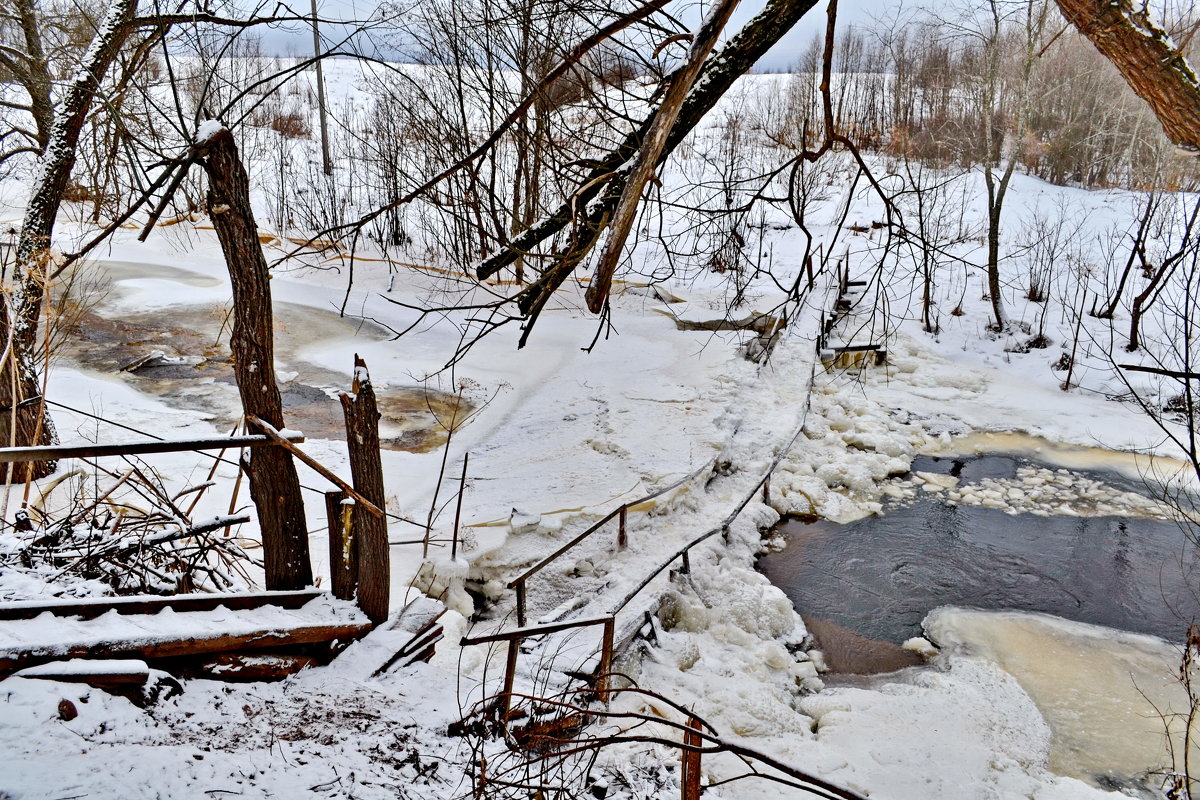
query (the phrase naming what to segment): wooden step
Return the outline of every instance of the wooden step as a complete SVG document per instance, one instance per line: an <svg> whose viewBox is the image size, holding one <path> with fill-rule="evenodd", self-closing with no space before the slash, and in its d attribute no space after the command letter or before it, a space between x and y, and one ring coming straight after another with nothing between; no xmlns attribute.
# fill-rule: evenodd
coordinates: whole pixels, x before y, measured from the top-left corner
<svg viewBox="0 0 1200 800"><path fill-rule="evenodd" d="M223 605L210 609L179 611L169 605L154 614L120 614L113 608L97 616L61 616L50 614L0 622L0 678L24 668L52 661L77 658L162 660L194 657L217 653L270 650L353 641L371 631L371 623L356 606L320 593L299 608L288 608L267 603L248 609L231 609ZM295 603L299 598L291 597L286 602Z"/></svg>
<svg viewBox="0 0 1200 800"><path fill-rule="evenodd" d="M176 612L207 611L222 607L232 610L247 610L269 605L290 609L298 608L327 593L317 589L294 591L269 591L250 593L206 594L192 594L157 597L147 596L22 602L0 604L0 621L33 619L45 613L61 617L76 617L82 619L93 619L111 611L121 614L155 614L168 608Z"/></svg>

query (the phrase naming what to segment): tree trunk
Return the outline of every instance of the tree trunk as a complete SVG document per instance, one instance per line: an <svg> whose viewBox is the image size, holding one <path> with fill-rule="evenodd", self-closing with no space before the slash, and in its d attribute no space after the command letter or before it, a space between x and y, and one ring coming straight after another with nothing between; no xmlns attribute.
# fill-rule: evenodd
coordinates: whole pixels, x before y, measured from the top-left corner
<svg viewBox="0 0 1200 800"><path fill-rule="evenodd" d="M987 265L986 266L988 291L994 318L993 329L998 332L1003 332L1007 326L1001 291L999 248L1001 229L1001 216L1004 194L1003 187L997 188L990 172L991 166L985 166L985 172L988 194Z"/></svg>
<svg viewBox="0 0 1200 800"><path fill-rule="evenodd" d="M244 410L278 429L284 429L281 397L276 383L273 355L273 319L268 267L260 245L249 197L249 181L230 132L223 127L193 147L196 154L206 156L204 164L210 181L207 208L227 263L233 289L233 322L231 345L235 374ZM251 495L258 512L264 552L266 589L301 589L312 584L306 521L296 469L290 454L281 447L265 447L252 450L249 473Z"/></svg>
<svg viewBox="0 0 1200 800"><path fill-rule="evenodd" d="M382 510L386 506L378 429L379 414L373 389L365 363L356 354L352 394L340 394L346 425L348 450L354 488L368 500ZM373 623L380 624L388 618L390 600L390 551L387 538L387 522L385 517L377 517L362 508L354 508L352 520L354 545L356 556L358 605Z"/></svg>

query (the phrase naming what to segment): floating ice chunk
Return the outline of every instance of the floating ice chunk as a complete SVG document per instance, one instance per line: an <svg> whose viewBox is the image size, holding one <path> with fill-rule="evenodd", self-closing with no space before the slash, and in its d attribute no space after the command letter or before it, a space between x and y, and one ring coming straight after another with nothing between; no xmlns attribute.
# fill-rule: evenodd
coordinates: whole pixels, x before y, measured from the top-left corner
<svg viewBox="0 0 1200 800"><path fill-rule="evenodd" d="M541 522L541 515L535 512L528 511L517 508L513 508L510 515L509 524L511 530L513 534L520 534L534 531L538 528Z"/></svg>
<svg viewBox="0 0 1200 800"><path fill-rule="evenodd" d="M942 473L926 472L915 472L914 475L929 484L946 489L957 487L959 479L952 475Z"/></svg>
<svg viewBox="0 0 1200 800"><path fill-rule="evenodd" d="M940 651L929 640L923 637L913 637L903 642L902 648L916 653L924 658L929 659L936 655Z"/></svg>

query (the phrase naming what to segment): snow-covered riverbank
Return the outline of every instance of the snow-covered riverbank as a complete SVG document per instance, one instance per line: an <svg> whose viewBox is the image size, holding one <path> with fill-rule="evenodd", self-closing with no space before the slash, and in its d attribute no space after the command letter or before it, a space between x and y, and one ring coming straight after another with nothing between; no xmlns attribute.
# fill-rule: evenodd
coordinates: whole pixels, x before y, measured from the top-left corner
<svg viewBox="0 0 1200 800"><path fill-rule="evenodd" d="M1070 444L1122 446L1153 441L1154 427L1123 406L1038 384L1018 366L956 363L922 339L901 333L892 346L892 366L858 376L819 373L805 432L772 483L773 509L753 502L733 526L728 544L717 536L692 556L692 575L680 584L659 580L639 601L659 619L658 645L619 665L641 684L695 710L723 733L809 771L880 798L1087 798L1107 793L1052 773L1050 729L1022 686L991 660L956 654L928 669L869 686L819 690L818 660L803 650L807 631L785 597L751 567L763 527L784 510L851 518L878 508L885 476L905 470L915 454L948 446L951 434L1015 427ZM520 354L501 341L486 343L456 371L490 404L452 442L452 464L470 449L468 577L496 602L489 625L501 624L513 601L502 582L620 501L677 479L711 461L719 474L669 495L651 514L631 516L629 549L619 554L597 544L530 589L532 619L552 611L571 595L593 598L573 613L599 609L640 580L642 570L723 517L758 477L799 420L811 376L812 343L788 337L762 370L739 357L732 337L679 330L643 296L630 292L617 303L622 333L589 355L576 349L591 321L564 307L546 320L549 330ZM461 795L462 746L444 730L481 692L487 653L454 646L472 602L444 566L451 592L446 637L431 665L368 680L397 634L377 633L329 667L274 686L190 682L183 696L147 713L104 694L16 679L3 686L9 709L0 725L0 746L18 768L2 788L14 797L139 796L154 783L165 797L234 790L248 795L395 796L398 781L412 797ZM193 415L174 411L114 380L61 367L51 386L118 420L175 435L212 429ZM677 751L625 745L602 756L615 798L669 790ZM418 515L432 488L439 454L384 453L391 510ZM384 386L433 358L434 344L354 341ZM280 298L326 308L328 276L274 281ZM750 780L709 791L713 797L781 797L779 787ZM316 343L302 355L330 370L346 369L344 352ZM395 548L399 584L421 564L416 546ZM305 447L329 464L345 468L338 442L310 441ZM70 694L82 711L71 723L57 719L57 701ZM707 778L715 783L737 766L714 757L705 761ZM365 291L355 301L370 315L388 313L386 304ZM515 531L505 524L514 505L537 523ZM105 434L81 422L61 425L68 438ZM220 263L199 258L188 267L219 278ZM423 772L429 786L407 783Z"/></svg>
<svg viewBox="0 0 1200 800"><path fill-rule="evenodd" d="M787 598L752 567L765 528L787 512L847 521L878 512L887 498L947 486L896 480L920 453L946 454L973 437L1034 437L1103 459L1110 450L1143 449L1174 458L1158 427L1135 408L1107 399L1124 391L1101 344L1108 324L1089 317L1075 349L1074 282L1086 278L1063 267L1047 303L1022 297L1021 256L1009 252L1005 290L1014 326L1002 336L990 332L976 237L964 235L934 280L940 331L925 334L916 320L917 278L894 263L886 281L869 270L880 250L871 224L884 217L876 198L829 191L809 211L808 223L883 293L864 315L866 333L886 339L887 365L859 374L814 370L815 325L829 295L818 290L792 316L770 361L760 366L742 358L743 334L721 330L725 317L777 310L785 288L801 280L805 239L780 206L764 212L755 263L771 269L715 272L691 262L661 273L661 292L644 284L663 253L644 242L613 301L611 329L583 311L583 284L569 283L547 308L526 348L517 351L515 325L480 340L452 370L442 370L464 333L452 324L423 324L400 340L332 317L341 309L400 331L417 322L414 306L505 289L449 282L419 241L397 256L415 262L358 261L350 287L346 262L324 254L279 268L270 284L283 314L280 372L328 394L347 388L354 352L364 356L381 398L427 384L450 396L460 391L479 411L452 436L444 474L441 451L383 453L389 512L424 522L435 494L445 503L470 452L461 559L447 557L452 510L438 508L432 558L425 560L413 526L392 526L396 608L425 592L444 601L446 636L430 663L370 677L408 637L404 630L379 630L326 667L271 685L189 681L182 696L144 710L98 691L16 678L0 683L0 798L277 796L454 798L470 795L470 752L446 728L497 687L503 651L458 645L460 635L514 625L510 580L621 503L700 473L629 518L629 548L617 552L610 537L597 537L530 582L530 620L603 614L671 554L720 522L745 498L800 423L804 431L772 477L769 506L753 499L724 536L713 536L692 553L687 577L660 576L623 612L625 621L654 617L657 643L632 647L617 666L638 684L702 715L724 737L876 798L895 800L1077 800L1119 796L1075 778L1096 772L1061 756L1041 690L1011 674L1011 653L951 647L933 666L857 685L826 686L807 629ZM199 313L222 319L230 293L217 242L201 221L157 229L145 246L124 230L96 262L111 262L115 284L105 304L113 313L152 313L182 328ZM97 373L67 359L51 369L48 395L82 411L164 437L225 435L233 387L207 384L191 404L142 392L128 376ZM1099 237L1134 219L1137 195L1058 188L1018 174L1011 188L1013 216L1077 212L1096 263L1117 263ZM596 771L612 800L672 796L678 792L678 750L658 745L624 744L602 752ZM532 645L520 660L517 689L564 685L562 670L594 658L594 639L558 637ZM720 785L742 767L728 756L705 757L706 798L800 797L758 778ZM0 574L4 598L105 590L103 586L54 583L51 575ZM54 415L64 442L124 439L131 433L59 407ZM152 461L172 492L202 482L210 465L172 454ZM1083 648L1088 665L1115 663L1105 637L1058 624L1050 627ZM237 470L222 465L196 515L227 513ZM680 170L709 175L705 147L725 135L716 112ZM303 449L347 476L343 442L311 434ZM783 77L757 75L730 104L774 101ZM974 498L1000 503L1056 480L1034 474L1019 485L988 486ZM325 574L322 501L312 494L308 505L316 573ZM855 171L835 155L812 185L849 186ZM616 709L671 717L671 709L622 695ZM1170 342L1173 320L1167 315L1146 319L1147 339ZM12 180L1 188L15 196L0 218L16 225L22 189ZM344 98L356 98L351 67L333 62ZM1026 346L1035 327L1054 343L1045 351ZM1063 357L1071 355L1070 391L1061 390ZM267 232L269 254L283 256L282 240ZM319 475L302 468L303 484L326 488ZM62 699L73 701L79 716L60 719ZM954 177L979 197L979 176ZM663 171L668 191L682 181L675 169ZM64 241L89 229L64 223ZM1073 485L1054 485L1057 508ZM876 307L892 315L876 328ZM962 213L980 219L978 203ZM257 204L271 205L260 185Z"/></svg>

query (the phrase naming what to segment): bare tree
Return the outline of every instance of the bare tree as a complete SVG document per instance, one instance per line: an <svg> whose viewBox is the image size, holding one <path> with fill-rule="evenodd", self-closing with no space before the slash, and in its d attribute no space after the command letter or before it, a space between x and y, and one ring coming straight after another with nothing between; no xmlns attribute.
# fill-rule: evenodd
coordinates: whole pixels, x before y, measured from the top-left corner
<svg viewBox="0 0 1200 800"><path fill-rule="evenodd" d="M38 349L38 330L50 283L63 269L52 249L55 225L78 160L81 136L98 99L118 92L128 84L155 44L173 27L183 25L213 25L238 29L278 21L310 21L310 17L251 14L244 17L227 17L212 13L204 3L192 7L189 0L167 13L154 4L142 16L138 6L148 0L106 0L84 50L74 61L77 67L56 93L45 36L62 26L48 23L36 0L19 0L4 20L3 34L19 30L20 38L8 34L0 50L6 60L0 63L15 75L28 97L27 102L14 104L31 115L34 129L23 134L32 143L22 149L37 153L28 200L16 248L11 291L5 293L0 322L7 336L0 362L0 411L0 441L7 445L48 444L56 439L54 427L46 411L39 382L47 354ZM54 466L47 461L15 467L7 478L22 482L48 473ZM123 68L118 67L120 56L131 52Z"/></svg>

